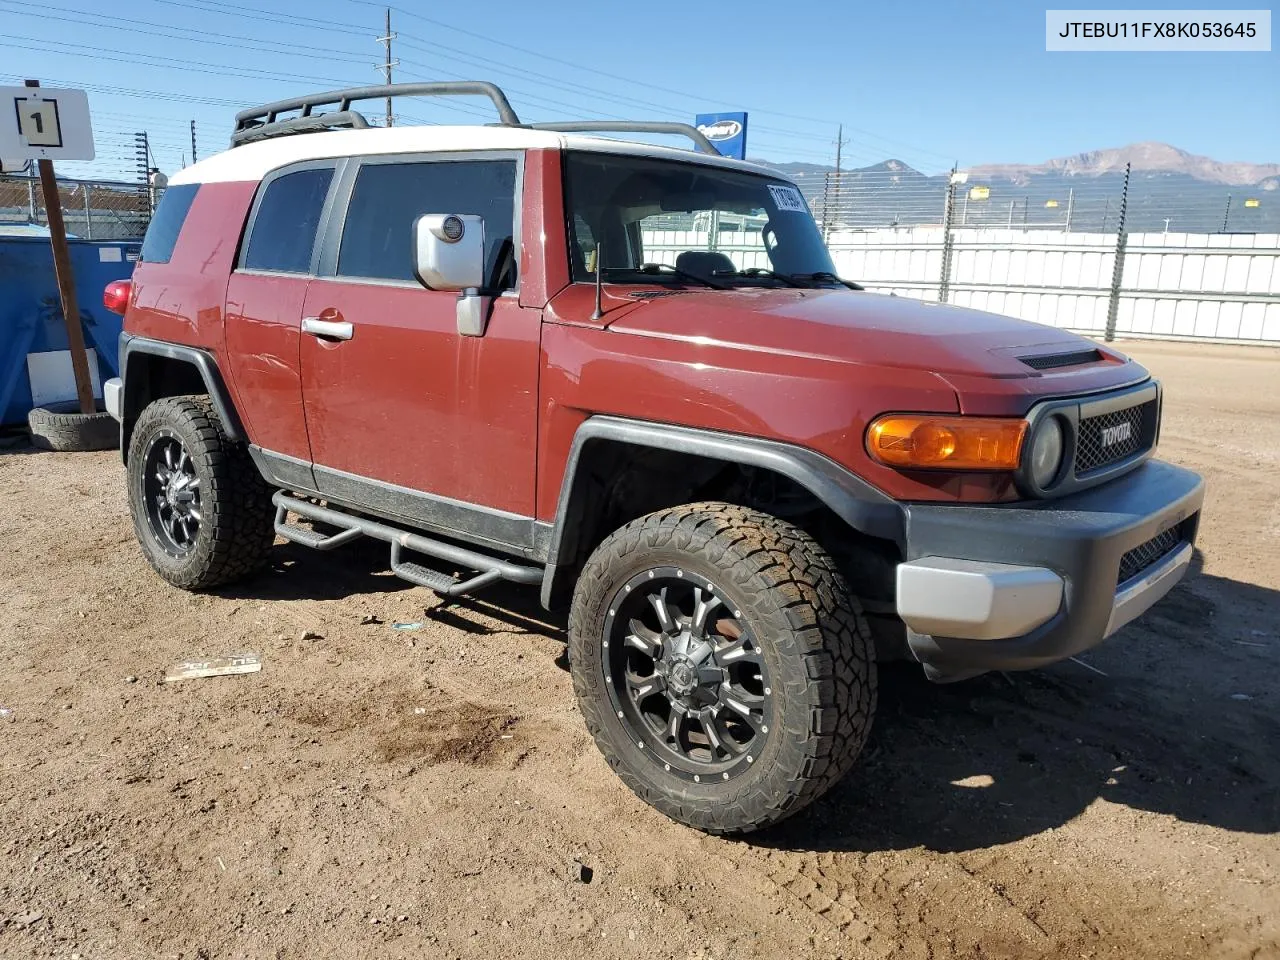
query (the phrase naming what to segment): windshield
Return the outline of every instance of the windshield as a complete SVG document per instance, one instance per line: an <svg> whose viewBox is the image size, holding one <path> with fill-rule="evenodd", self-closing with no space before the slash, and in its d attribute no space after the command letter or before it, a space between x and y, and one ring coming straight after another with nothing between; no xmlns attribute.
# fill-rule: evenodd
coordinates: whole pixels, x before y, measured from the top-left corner
<svg viewBox="0 0 1280 960"><path fill-rule="evenodd" d="M571 152L566 155L566 184L573 279L578 282L594 282L598 244L604 280L632 283L681 283L693 280L709 286L828 284L835 281L833 263L801 193L793 184L763 176L697 163L599 153Z"/></svg>

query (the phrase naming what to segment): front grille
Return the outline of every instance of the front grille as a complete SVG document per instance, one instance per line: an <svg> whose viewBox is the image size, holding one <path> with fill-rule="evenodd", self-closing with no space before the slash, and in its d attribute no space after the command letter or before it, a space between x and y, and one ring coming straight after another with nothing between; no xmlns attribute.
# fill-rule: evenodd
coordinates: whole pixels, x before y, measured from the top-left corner
<svg viewBox="0 0 1280 960"><path fill-rule="evenodd" d="M1022 363L1036 370L1041 370L1092 363L1101 360L1101 353L1096 349L1083 350L1065 353L1022 357L1018 358Z"/></svg>
<svg viewBox="0 0 1280 960"><path fill-rule="evenodd" d="M1182 541L1179 525L1165 531L1125 553L1121 560L1117 580L1118 586L1137 576L1172 552Z"/></svg>
<svg viewBox="0 0 1280 960"><path fill-rule="evenodd" d="M1152 446L1155 437L1157 410L1157 400L1153 399L1136 406L1080 420L1075 465L1076 476L1080 476L1125 459Z"/></svg>

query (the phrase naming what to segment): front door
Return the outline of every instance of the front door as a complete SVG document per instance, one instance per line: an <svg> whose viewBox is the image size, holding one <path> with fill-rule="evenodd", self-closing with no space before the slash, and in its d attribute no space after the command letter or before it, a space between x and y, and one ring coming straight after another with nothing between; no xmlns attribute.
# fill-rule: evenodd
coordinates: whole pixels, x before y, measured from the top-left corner
<svg viewBox="0 0 1280 960"><path fill-rule="evenodd" d="M376 157L350 163L344 175L350 201L330 219L318 276L308 286L302 313L301 373L305 416L318 491L337 500L446 531L465 531L471 539L525 547L532 531L540 311L519 307L514 270L521 165L518 156L485 154L459 159ZM496 299L484 336L462 336L457 333L456 292L426 290L414 276L412 226L425 213L477 214L484 217L487 268L494 286L506 291Z"/></svg>

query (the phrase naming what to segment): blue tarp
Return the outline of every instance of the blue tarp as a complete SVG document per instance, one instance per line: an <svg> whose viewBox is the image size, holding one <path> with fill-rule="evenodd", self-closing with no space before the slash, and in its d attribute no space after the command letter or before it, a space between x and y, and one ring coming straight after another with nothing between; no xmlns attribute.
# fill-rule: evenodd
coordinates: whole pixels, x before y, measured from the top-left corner
<svg viewBox="0 0 1280 960"><path fill-rule="evenodd" d="M68 350L49 239L33 237L0 237L0 423L24 422L33 400L27 370L27 353ZM139 242L70 240L69 245L86 347L95 348L102 381L118 375L117 345L123 319L102 306L102 291L109 282L130 277L140 249Z"/></svg>

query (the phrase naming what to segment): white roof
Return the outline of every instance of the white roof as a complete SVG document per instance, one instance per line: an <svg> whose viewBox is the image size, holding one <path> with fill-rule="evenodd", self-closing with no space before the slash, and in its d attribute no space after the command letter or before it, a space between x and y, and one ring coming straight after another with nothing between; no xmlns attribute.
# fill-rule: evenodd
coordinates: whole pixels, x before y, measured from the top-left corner
<svg viewBox="0 0 1280 960"><path fill-rule="evenodd" d="M631 141L503 126L428 126L423 125L297 134L258 141L227 150L180 170L169 179L169 184L256 181L280 166L301 161L359 155L494 150L561 149L587 150L674 159L766 174L785 180L779 172L751 163L688 150Z"/></svg>

